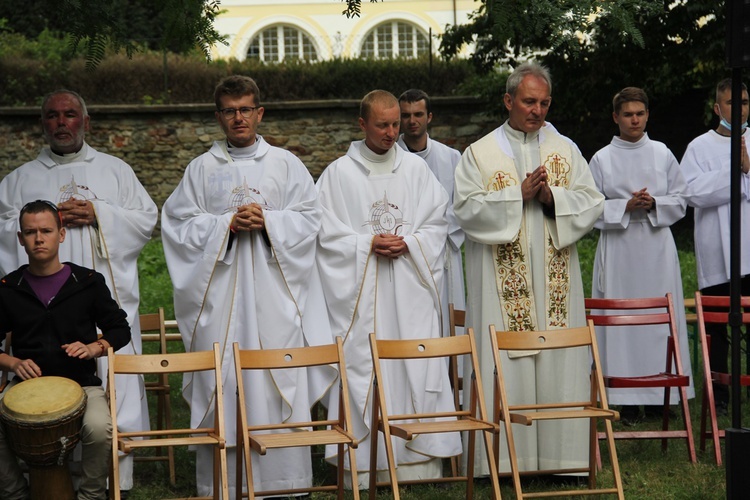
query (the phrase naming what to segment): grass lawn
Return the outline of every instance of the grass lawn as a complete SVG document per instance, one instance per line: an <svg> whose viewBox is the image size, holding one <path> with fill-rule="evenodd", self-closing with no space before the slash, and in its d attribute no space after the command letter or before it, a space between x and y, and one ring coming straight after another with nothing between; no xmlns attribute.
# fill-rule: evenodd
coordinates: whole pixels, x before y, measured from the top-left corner
<svg viewBox="0 0 750 500"><path fill-rule="evenodd" d="M672 440L666 453L662 452L658 441L618 441L617 448L626 498L633 499L725 499L725 469L714 464L709 450L705 453L698 451L698 464L689 464L685 446L682 442ZM165 465L145 462L137 463L135 471L135 486L128 499L152 500L158 498L195 495L194 455L183 448L177 450L177 488L170 486ZM164 307L168 318L174 318L171 286L160 241L153 241L146 246L139 261L141 297L141 312L153 312L160 306ZM677 234L685 296L690 298L696 288L695 269L691 234ZM463 485L453 485L447 489L427 486L402 488L402 498L407 499L464 499ZM579 242L579 251L586 294L590 292L592 263L597 237L593 234ZM188 409L180 393L181 377L171 379L173 412L176 425L185 425L188 420ZM700 396L691 401L691 411L697 447L699 442L697 434L700 428ZM514 498L509 479L501 479L503 498ZM694 365L696 393L700 394L702 366ZM490 498L489 488L480 484L474 498ZM316 464L316 479L321 480L325 477L325 464ZM610 470L606 467L600 477L602 484L611 484ZM657 423L645 422L632 429L638 430L656 428ZM720 428L728 428L731 422L727 416L720 421ZM748 422L748 404L743 405L744 422ZM384 490L377 498L390 498L389 490ZM316 494L313 498L334 498L334 495ZM531 488L545 481L537 479L530 482ZM143 348L153 352L157 346L150 345ZM172 343L170 348L179 349L178 343ZM606 445L601 449L606 456ZM553 486L562 490L566 486ZM679 425L679 420L670 425Z"/></svg>

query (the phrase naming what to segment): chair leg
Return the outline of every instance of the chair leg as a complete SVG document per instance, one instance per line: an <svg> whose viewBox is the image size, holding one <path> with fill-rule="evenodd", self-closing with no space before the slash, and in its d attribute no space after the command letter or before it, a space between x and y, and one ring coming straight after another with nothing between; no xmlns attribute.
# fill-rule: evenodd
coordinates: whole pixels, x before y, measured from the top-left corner
<svg viewBox="0 0 750 500"><path fill-rule="evenodd" d="M597 468L601 466L601 458L599 455L599 433L597 429L598 425L598 422L596 418L592 418L589 422L589 489L593 489L596 488L596 478Z"/></svg>
<svg viewBox="0 0 750 500"><path fill-rule="evenodd" d="M619 463L616 452L615 443L612 425L612 420L605 420L605 427L606 439L608 444L608 448L615 486L618 492L618 500L624 500L623 486L620 472Z"/></svg>
<svg viewBox="0 0 750 500"><path fill-rule="evenodd" d="M686 436L686 443L689 460L693 463L697 463L697 459L693 434L692 431L692 425L689 406L688 404L687 391L686 387L679 387L680 400L680 404L683 416L683 421L685 426Z"/></svg>
<svg viewBox="0 0 750 500"><path fill-rule="evenodd" d="M476 431L469 431L468 433L467 462L466 474L467 478L466 493L466 499L473 498L473 481L474 463L474 459L476 436Z"/></svg>
<svg viewBox="0 0 750 500"><path fill-rule="evenodd" d="M354 500L359 500L360 498L359 484L357 471L356 456L356 450L347 444L347 451L349 455L352 486L352 491ZM339 486L343 491L344 487L344 463L343 456L342 454L341 462L341 466L339 478Z"/></svg>
<svg viewBox="0 0 750 500"><path fill-rule="evenodd" d="M109 476L109 495L111 500L119 500L121 499L119 483L120 485L119 464L119 452L116 445L114 445L112 451L111 469Z"/></svg>
<svg viewBox="0 0 750 500"><path fill-rule="evenodd" d="M370 433L371 437L370 460L369 477L369 500L376 500L377 488L377 456L378 424L379 410L377 392L373 396L373 403L371 425Z"/></svg>
<svg viewBox="0 0 750 500"><path fill-rule="evenodd" d="M496 500L501 500L498 473L498 467L493 450L493 443L499 439L499 433L497 435L490 431L483 431L483 435L490 474L490 481L493 489L493 493L492 497ZM471 474L470 478L473 482L474 476L474 471L473 466L470 470L467 466L467 475Z"/></svg>
<svg viewBox="0 0 750 500"><path fill-rule="evenodd" d="M702 416L701 429L701 435L702 441L705 445L705 438L710 435L712 439L714 447L714 456L717 466L722 465L722 458L720 446L720 436L718 426L713 388L711 377L709 376L704 384L704 396L702 404L704 408ZM706 418L707 416L712 429L709 431L706 430Z"/></svg>

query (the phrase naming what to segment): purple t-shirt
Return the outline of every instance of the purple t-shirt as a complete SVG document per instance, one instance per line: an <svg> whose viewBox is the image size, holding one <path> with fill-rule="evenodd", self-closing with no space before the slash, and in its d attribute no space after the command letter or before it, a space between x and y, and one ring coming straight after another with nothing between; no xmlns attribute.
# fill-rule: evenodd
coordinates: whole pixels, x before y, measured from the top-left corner
<svg viewBox="0 0 750 500"><path fill-rule="evenodd" d="M59 291L70 276L72 272L68 265L64 264L61 270L51 275L45 276L38 276L31 274L26 268L23 272L23 275L38 298L46 307Z"/></svg>

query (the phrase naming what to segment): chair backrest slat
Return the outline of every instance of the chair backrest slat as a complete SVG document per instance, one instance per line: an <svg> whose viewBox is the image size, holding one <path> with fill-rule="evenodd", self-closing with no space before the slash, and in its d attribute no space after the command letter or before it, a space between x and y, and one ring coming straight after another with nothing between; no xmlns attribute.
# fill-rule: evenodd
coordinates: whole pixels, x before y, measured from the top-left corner
<svg viewBox="0 0 750 500"><path fill-rule="evenodd" d="M295 368L339 363L339 359L336 344L313 346L300 348L278 349L239 350L240 365L242 369L258 370L263 369L272 369Z"/></svg>
<svg viewBox="0 0 750 500"><path fill-rule="evenodd" d="M471 344L469 338L464 335L449 337L443 337L435 339L393 340L384 340L378 339L378 354L381 359L415 359L424 358L447 357L452 355L469 354L471 351Z"/></svg>
<svg viewBox="0 0 750 500"><path fill-rule="evenodd" d="M136 356L130 356L124 355L115 357L114 368L115 373L128 374L148 374L171 373L213 370L215 366L213 350L184 353L166 354L143 354Z"/></svg>
<svg viewBox="0 0 750 500"><path fill-rule="evenodd" d="M491 331L496 335L499 350L507 350L511 351L520 350L539 350L556 349L568 347L579 347L591 345L591 338L590 331L588 327L554 330L550 330L542 332L531 332L527 331L521 332L504 331L500 332L491 327Z"/></svg>
<svg viewBox="0 0 750 500"><path fill-rule="evenodd" d="M644 325L669 324L670 318L669 313L660 313L656 314L588 314L587 319L593 320L595 325L602 326Z"/></svg>

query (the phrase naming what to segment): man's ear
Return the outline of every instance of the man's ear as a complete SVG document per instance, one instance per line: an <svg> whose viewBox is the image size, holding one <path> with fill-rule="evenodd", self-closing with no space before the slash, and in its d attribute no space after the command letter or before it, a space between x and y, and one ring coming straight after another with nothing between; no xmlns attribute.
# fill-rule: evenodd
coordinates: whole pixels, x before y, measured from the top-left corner
<svg viewBox="0 0 750 500"><path fill-rule="evenodd" d="M66 234L66 229L63 227L62 226L60 230L60 234L59 243L60 243L64 242Z"/></svg>

